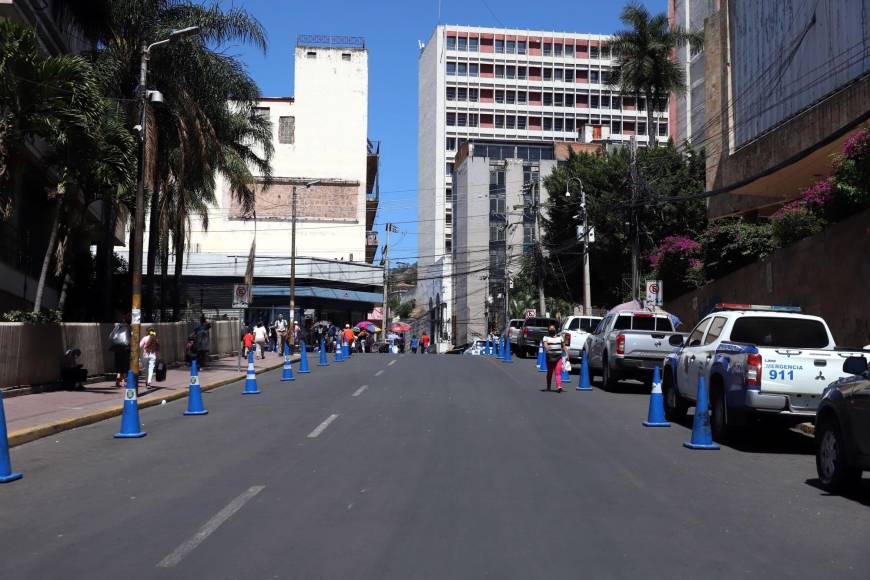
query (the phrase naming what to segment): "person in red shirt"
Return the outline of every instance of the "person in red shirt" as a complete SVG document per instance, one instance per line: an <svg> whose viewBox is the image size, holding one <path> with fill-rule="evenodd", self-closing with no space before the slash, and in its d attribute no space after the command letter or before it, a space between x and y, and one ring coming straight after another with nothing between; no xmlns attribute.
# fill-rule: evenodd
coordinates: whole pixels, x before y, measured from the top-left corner
<svg viewBox="0 0 870 580"><path fill-rule="evenodd" d="M346 324L344 329L342 332L342 338L345 344L347 344L349 348L349 352L352 352L352 347L355 337L354 333L349 324Z"/></svg>
<svg viewBox="0 0 870 580"><path fill-rule="evenodd" d="M420 353L425 354L428 350L429 345L430 343L430 339L428 335L424 332L420 340L421 346Z"/></svg>
<svg viewBox="0 0 870 580"><path fill-rule="evenodd" d="M250 330L246 332L243 338L244 350L244 355L247 359L248 354L251 350L253 346L254 342L254 335Z"/></svg>

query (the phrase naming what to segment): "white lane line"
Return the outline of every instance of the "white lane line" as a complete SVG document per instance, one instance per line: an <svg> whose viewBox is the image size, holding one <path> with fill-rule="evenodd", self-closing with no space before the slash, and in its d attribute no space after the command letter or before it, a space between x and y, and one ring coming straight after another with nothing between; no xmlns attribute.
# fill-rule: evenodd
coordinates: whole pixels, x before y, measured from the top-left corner
<svg viewBox="0 0 870 580"><path fill-rule="evenodd" d="M163 559L157 566L165 568L176 566L183 558L197 547L250 500L266 487L261 485L251 487L233 500L205 524L190 538L179 546L170 554Z"/></svg>
<svg viewBox="0 0 870 580"><path fill-rule="evenodd" d="M382 370L380 370L376 372L374 376L377 377L383 374L384 371Z"/></svg>
<svg viewBox="0 0 870 580"><path fill-rule="evenodd" d="M310 433L308 434L307 438L315 438L319 436L334 420L338 418L339 414L332 414L326 419Z"/></svg>
<svg viewBox="0 0 870 580"><path fill-rule="evenodd" d="M390 366L394 365L397 361L398 360L391 360L388 364L388 366Z"/></svg>
<svg viewBox="0 0 870 580"><path fill-rule="evenodd" d="M357 397L365 391L368 387L368 385L363 385L355 391L352 395L352 397Z"/></svg>

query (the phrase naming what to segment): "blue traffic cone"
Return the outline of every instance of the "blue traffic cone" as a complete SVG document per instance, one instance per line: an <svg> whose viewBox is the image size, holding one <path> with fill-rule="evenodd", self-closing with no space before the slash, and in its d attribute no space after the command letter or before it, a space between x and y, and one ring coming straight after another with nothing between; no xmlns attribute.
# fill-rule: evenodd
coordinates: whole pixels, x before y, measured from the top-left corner
<svg viewBox="0 0 870 580"><path fill-rule="evenodd" d="M137 378L131 369L128 374L127 386L125 390L122 417L121 431L113 436L116 438L141 438L148 434L142 431L141 432L138 409Z"/></svg>
<svg viewBox="0 0 870 580"><path fill-rule="evenodd" d="M306 343L303 339L301 342L301 349L300 353L301 357L300 359L299 374L306 374L310 373L307 358L307 347Z"/></svg>
<svg viewBox="0 0 870 580"><path fill-rule="evenodd" d="M697 401L694 414L692 434L690 442L683 443L684 447L692 449L712 450L716 450L720 449L720 445L713 443L710 423L708 397L706 386L703 376L699 376L698 382Z"/></svg>
<svg viewBox="0 0 870 580"><path fill-rule="evenodd" d="M484 351L484 355L488 357L491 353L491 343L490 338L491 337L487 336L485 349Z"/></svg>
<svg viewBox="0 0 870 580"><path fill-rule="evenodd" d="M188 408L183 414L188 416L203 415L209 413L204 407L201 388L198 376L198 368L197 361L193 359L191 366L191 371L188 402Z"/></svg>
<svg viewBox="0 0 870 580"><path fill-rule="evenodd" d="M504 350L503 348L504 340L500 338L496 343L496 351L497 359L500 360L504 360Z"/></svg>
<svg viewBox="0 0 870 580"><path fill-rule="evenodd" d="M562 360L561 375L560 379L561 383L570 383L570 374L566 368L567 357L563 354Z"/></svg>
<svg viewBox="0 0 870 580"><path fill-rule="evenodd" d="M539 372L547 372L547 368L546 359L543 346L543 340L539 344L538 354L536 366Z"/></svg>
<svg viewBox="0 0 870 580"><path fill-rule="evenodd" d="M289 345L285 342L284 355L284 360L282 370L282 376L280 380L283 382L291 381L295 380L292 369L290 352Z"/></svg>
<svg viewBox="0 0 870 580"><path fill-rule="evenodd" d="M318 366L324 367L329 365L327 358L327 356L324 339L321 339L320 343L320 347L319 358Z"/></svg>
<svg viewBox="0 0 870 580"><path fill-rule="evenodd" d="M260 394L257 383L256 372L254 366L254 355L253 351L249 353L248 365L243 395L247 395Z"/></svg>
<svg viewBox="0 0 870 580"><path fill-rule="evenodd" d="M589 391L593 390L591 386L587 357L586 351L583 349L581 357L581 366L579 383L576 390L581 391Z"/></svg>
<svg viewBox="0 0 870 580"><path fill-rule="evenodd" d="M349 342L345 341L343 341L342 352L342 358L345 359L349 359L350 355L350 346Z"/></svg>
<svg viewBox="0 0 870 580"><path fill-rule="evenodd" d="M12 472L9 452L7 430L5 418L5 413L2 396L2 391L0 391L0 483L5 483L21 479L23 475L19 472Z"/></svg>
<svg viewBox="0 0 870 580"><path fill-rule="evenodd" d="M335 345L334 359L336 363L343 362L342 352L343 350L343 345L337 341Z"/></svg>
<svg viewBox="0 0 870 580"><path fill-rule="evenodd" d="M669 427L670 423L665 418L664 404L661 383L661 375L659 367L657 365L654 370L651 396L649 401L648 416L647 420L643 422L643 425L649 427Z"/></svg>
<svg viewBox="0 0 870 580"><path fill-rule="evenodd" d="M512 363L511 352L510 340L505 338L504 356L503 363Z"/></svg>

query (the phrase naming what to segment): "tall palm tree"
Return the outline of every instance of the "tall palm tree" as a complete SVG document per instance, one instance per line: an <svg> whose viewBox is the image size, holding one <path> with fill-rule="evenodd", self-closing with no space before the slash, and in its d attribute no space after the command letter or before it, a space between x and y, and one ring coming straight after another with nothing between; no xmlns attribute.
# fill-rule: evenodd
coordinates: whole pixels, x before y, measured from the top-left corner
<svg viewBox="0 0 870 580"><path fill-rule="evenodd" d="M684 68L672 58L675 49L689 44L694 52L704 46L702 33L689 32L679 26L670 26L665 12L651 15L647 8L637 1L631 1L623 9L620 19L627 28L616 33L609 43L617 62L610 78L610 85L619 88L625 94L633 95L639 107L640 96L644 96L647 116L647 128L650 146L655 147L657 133L654 121L654 112L665 104L670 93L682 94L686 88L686 74Z"/></svg>
<svg viewBox="0 0 870 580"><path fill-rule="evenodd" d="M200 26L199 36L183 42L165 45L153 51L150 58L148 88L158 90L164 94L164 105L154 109L155 128L150 130L156 137L158 150L156 186L151 190L150 201L152 205L145 296L153 296L155 268L161 240L172 233L178 277L189 230L188 223L193 215L207 215L208 207L215 203L215 175L224 175L233 195L244 210L254 206L256 174L268 179L271 174L271 128L268 121L249 113L259 96L259 89L238 60L218 51L227 42L250 43L265 51L267 38L259 22L242 9L234 8L223 10L217 5L206 7L188 0L69 0L69 8L82 17L86 33L99 42L96 64L104 75L107 90L121 98L132 96L137 82L141 46L165 37L173 30L193 26ZM174 219L161 219L159 206L175 205ZM153 310L146 307L146 317Z"/></svg>

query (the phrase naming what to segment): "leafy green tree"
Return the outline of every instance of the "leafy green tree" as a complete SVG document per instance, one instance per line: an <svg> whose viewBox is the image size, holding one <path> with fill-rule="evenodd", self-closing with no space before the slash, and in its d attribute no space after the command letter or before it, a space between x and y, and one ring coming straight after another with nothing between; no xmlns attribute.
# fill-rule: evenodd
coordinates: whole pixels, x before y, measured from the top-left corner
<svg viewBox="0 0 870 580"><path fill-rule="evenodd" d="M647 130L651 147L656 147L656 126L654 122L654 111L663 109L670 93L683 93L687 84L685 70L671 57L674 50L687 44L697 51L703 44L703 34L689 32L678 26L670 26L666 13L651 14L644 5L636 1L631 1L623 9L620 19L627 28L616 33L609 43L617 62L609 80L613 86L618 86L623 93L635 97L636 102L640 104L640 96L644 96L647 116Z"/></svg>

